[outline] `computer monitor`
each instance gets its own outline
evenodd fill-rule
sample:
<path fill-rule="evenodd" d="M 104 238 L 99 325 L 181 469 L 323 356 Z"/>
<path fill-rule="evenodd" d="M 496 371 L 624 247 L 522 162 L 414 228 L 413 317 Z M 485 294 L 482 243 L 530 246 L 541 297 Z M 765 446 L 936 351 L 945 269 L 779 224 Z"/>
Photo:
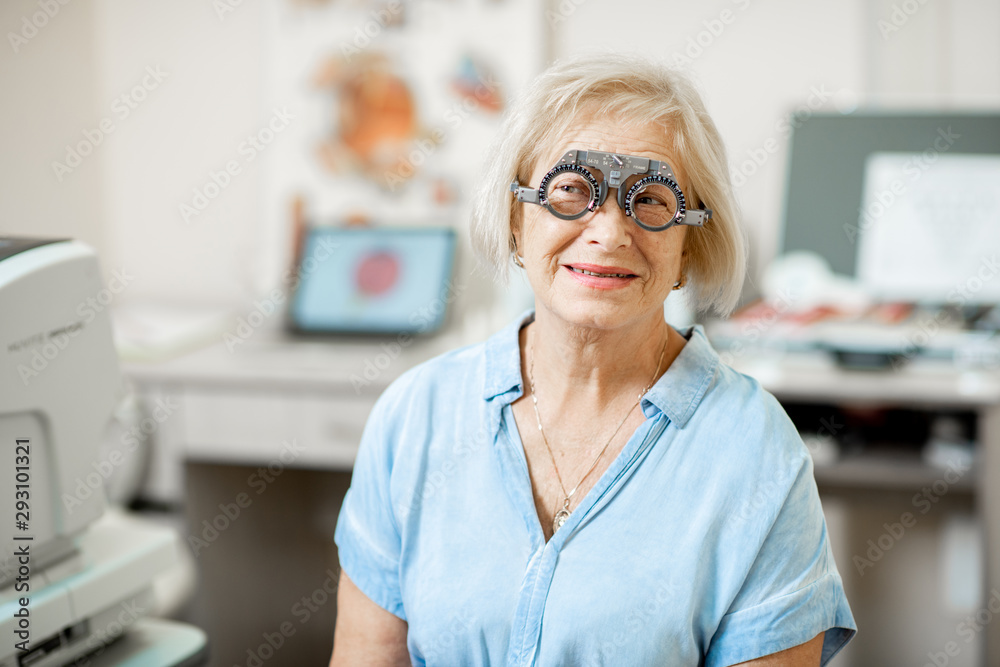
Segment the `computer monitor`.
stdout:
<path fill-rule="evenodd" d="M 1000 113 L 891 113 L 857 112 L 850 114 L 815 114 L 800 121 L 791 138 L 782 233 L 780 237 L 779 252 L 785 253 L 797 250 L 813 251 L 824 257 L 835 272 L 853 277 L 857 275 L 859 240 L 864 224 L 863 216 L 866 163 L 873 153 L 925 155 L 932 161 L 936 155 L 1000 155 Z M 955 237 L 956 244 L 964 241 L 963 237 Z"/>
<path fill-rule="evenodd" d="M 455 230 L 447 227 L 409 228 L 364 226 L 360 227 L 323 227 L 310 230 L 304 239 L 298 273 L 298 283 L 292 298 L 288 323 L 292 332 L 310 334 L 426 334 L 441 328 L 449 304 L 454 300 L 456 291 L 450 283 L 455 249 Z"/>

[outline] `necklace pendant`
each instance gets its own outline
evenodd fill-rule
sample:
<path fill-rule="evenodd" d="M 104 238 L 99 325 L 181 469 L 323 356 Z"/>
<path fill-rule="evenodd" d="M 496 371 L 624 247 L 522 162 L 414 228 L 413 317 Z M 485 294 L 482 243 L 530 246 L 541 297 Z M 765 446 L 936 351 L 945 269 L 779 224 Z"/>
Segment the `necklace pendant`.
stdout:
<path fill-rule="evenodd" d="M 554 514 L 553 525 L 553 534 L 566 523 L 570 515 L 569 504 L 570 506 L 570 498 L 568 495 L 564 500 L 562 508 Z M 577 489 L 574 489 L 570 495 L 574 494 Z"/>
<path fill-rule="evenodd" d="M 565 524 L 569 517 L 570 513 L 568 509 L 562 508 L 555 514 L 553 522 L 553 533 L 554 533 Z"/>

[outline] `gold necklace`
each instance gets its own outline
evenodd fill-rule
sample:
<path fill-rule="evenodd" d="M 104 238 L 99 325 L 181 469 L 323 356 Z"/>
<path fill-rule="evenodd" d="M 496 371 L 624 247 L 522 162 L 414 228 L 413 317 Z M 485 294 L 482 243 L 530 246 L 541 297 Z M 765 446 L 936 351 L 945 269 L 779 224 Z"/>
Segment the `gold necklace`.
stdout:
<path fill-rule="evenodd" d="M 553 535 L 566 521 L 570 515 L 569 505 L 572 497 L 583 482 L 595 468 L 598 462 L 626 421 L 631 413 L 640 402 L 642 398 L 655 382 L 659 368 L 663 358 L 669 336 L 665 338 L 658 362 L 650 382 L 640 394 L 636 402 L 631 407 L 591 466 L 573 489 L 567 493 L 556 463 L 553 453 L 545 437 L 537 405 L 538 401 L 533 378 L 533 366 L 534 360 L 533 345 L 534 333 L 533 330 L 529 344 L 529 381 L 531 388 L 533 405 L 538 427 L 544 443 L 549 454 L 564 497 L 563 507 L 556 512 L 553 522 Z"/>

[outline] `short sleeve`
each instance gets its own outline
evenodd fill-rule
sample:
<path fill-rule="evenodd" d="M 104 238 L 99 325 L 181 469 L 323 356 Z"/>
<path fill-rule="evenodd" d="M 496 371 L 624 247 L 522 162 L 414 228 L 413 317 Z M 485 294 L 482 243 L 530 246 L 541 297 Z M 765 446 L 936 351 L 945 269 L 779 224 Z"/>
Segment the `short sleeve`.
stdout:
<path fill-rule="evenodd" d="M 705 663 L 706 667 L 723 667 L 755 659 L 800 645 L 825 632 L 821 665 L 825 665 L 856 634 L 856 626 L 830 549 L 825 521 L 813 475 L 811 458 L 803 452 L 802 462 L 792 479 L 789 491 L 759 550 L 742 587 L 720 624 L 710 644 Z"/>
<path fill-rule="evenodd" d="M 364 428 L 349 488 L 346 494 L 339 514 L 334 538 L 337 546 L 341 568 L 358 588 L 375 603 L 401 619 L 406 620 L 402 603 L 399 568 L 401 545 L 400 533 L 392 510 L 390 483 L 392 468 L 392 450 L 386 436 L 388 392 L 382 395 L 373 408 Z"/>

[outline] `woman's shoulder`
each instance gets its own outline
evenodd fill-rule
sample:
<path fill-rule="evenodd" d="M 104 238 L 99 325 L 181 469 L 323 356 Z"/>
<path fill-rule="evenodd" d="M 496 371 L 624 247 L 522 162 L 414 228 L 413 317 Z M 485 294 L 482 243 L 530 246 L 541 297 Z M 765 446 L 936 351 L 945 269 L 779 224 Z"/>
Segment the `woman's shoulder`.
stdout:
<path fill-rule="evenodd" d="M 719 434 L 729 434 L 724 438 L 720 437 L 716 442 L 720 448 L 739 448 L 743 458 L 750 452 L 762 461 L 777 459 L 799 461 L 808 456 L 798 430 L 777 398 L 765 388 L 757 378 L 740 372 L 725 363 L 713 349 L 710 354 L 714 359 L 714 369 L 711 382 L 698 408 L 691 417 L 695 427 L 707 429 Z M 698 332 L 703 338 L 703 344 L 710 347 L 704 332 Z"/>
<path fill-rule="evenodd" d="M 757 378 L 743 373 L 720 361 L 713 389 L 706 397 L 716 409 L 732 411 L 739 414 L 742 422 L 752 424 L 769 421 L 776 419 L 787 420 L 787 414 L 777 398 L 763 386 Z"/>
<path fill-rule="evenodd" d="M 485 342 L 481 341 L 449 350 L 412 366 L 393 379 L 383 391 L 376 403 L 384 408 L 402 403 L 420 403 L 438 398 L 443 394 L 458 396 L 469 394 L 470 386 L 477 377 L 481 378 L 483 363 Z"/>
<path fill-rule="evenodd" d="M 757 415 L 763 417 L 776 412 L 784 414 L 779 402 L 756 378 L 738 371 L 725 362 L 709 340 L 704 330 L 699 324 L 682 333 L 688 340 L 684 354 L 688 357 L 687 366 L 705 376 L 707 385 L 702 401 L 711 410 L 739 410 L 744 416 Z"/>

